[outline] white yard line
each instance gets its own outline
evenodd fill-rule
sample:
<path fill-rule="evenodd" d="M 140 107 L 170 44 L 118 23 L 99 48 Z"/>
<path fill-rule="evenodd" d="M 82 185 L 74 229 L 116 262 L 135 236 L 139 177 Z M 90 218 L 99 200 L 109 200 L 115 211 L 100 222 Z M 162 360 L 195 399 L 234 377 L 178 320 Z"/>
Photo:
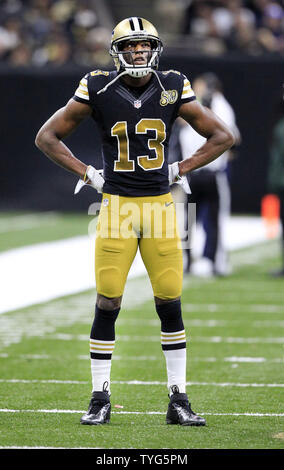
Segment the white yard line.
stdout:
<path fill-rule="evenodd" d="M 242 337 L 222 337 L 218 336 L 206 337 L 194 336 L 193 341 L 199 343 L 197 342 L 218 343 L 234 343 L 253 344 L 257 343 L 266 344 L 279 344 L 283 345 L 284 343 L 284 337 L 254 337 L 250 338 Z"/>
<path fill-rule="evenodd" d="M 268 359 L 264 357 L 252 357 L 234 356 L 229 357 L 220 358 L 214 357 L 193 357 L 189 360 L 192 362 L 203 362 L 207 363 L 218 362 L 244 363 L 248 364 L 279 363 L 284 363 L 284 357 L 278 358 Z M 5 353 L 0 353 L 0 358 L 3 359 L 11 359 L 9 358 L 40 360 L 53 360 L 55 356 L 43 354 L 44 355 L 36 354 L 21 354 L 17 355 Z M 163 360 L 162 355 L 158 356 L 119 356 L 114 354 L 112 357 L 112 360 L 117 361 L 146 361 L 159 361 Z M 90 356 L 86 354 L 77 356 L 77 360 L 90 360 Z"/>
<path fill-rule="evenodd" d="M 214 320 L 216 319 L 203 320 L 191 318 L 191 319 L 183 321 L 185 327 L 207 327 L 205 328 L 223 327 L 250 326 L 258 328 L 269 327 L 284 328 L 284 321 L 280 320 L 264 321 L 255 321 L 251 322 L 250 319 L 246 319 L 242 318 L 239 320 Z M 158 318 L 149 320 L 145 319 L 124 319 L 118 318 L 117 325 L 134 326 L 139 326 L 160 327 L 160 321 Z M 247 305 L 244 306 L 245 310 L 247 311 Z M 187 311 L 187 309 L 183 307 L 183 311 Z"/>
<path fill-rule="evenodd" d="M 253 344 L 257 343 L 274 344 L 284 344 L 284 337 L 232 337 L 210 336 L 194 336 L 192 341 L 196 343 L 200 342 L 211 343 L 238 343 Z M 116 335 L 116 340 L 120 342 L 156 342 L 160 341 L 160 336 L 151 336 L 147 335 L 143 336 L 133 335 Z M 53 340 L 74 341 L 74 340 L 81 341 L 89 341 L 89 335 L 77 335 L 61 333 L 52 335 L 48 335 L 43 339 L 49 340 L 49 339 Z M 190 334 L 187 341 L 190 341 Z"/>
<path fill-rule="evenodd" d="M 51 409 L 5 409 L 0 409 L 0 412 L 5 413 L 35 413 L 58 414 L 80 414 L 85 413 L 85 410 L 73 410 Z M 255 413 L 251 412 L 237 413 L 224 413 L 204 412 L 200 412 L 201 415 L 208 416 L 237 416 L 260 417 L 284 417 L 284 413 Z M 112 411 L 112 414 L 129 415 L 165 415 L 165 411 Z"/>
<path fill-rule="evenodd" d="M 208 304 L 204 303 L 194 304 L 196 303 L 183 304 L 183 311 L 188 312 L 209 313 L 222 312 L 227 313 L 225 312 L 237 311 L 249 313 L 277 313 L 284 314 L 284 309 L 283 305 L 269 304 L 251 304 L 239 302 L 231 302 L 229 303 L 221 303 L 223 304 L 212 303 Z"/>
<path fill-rule="evenodd" d="M 186 385 L 191 386 L 204 386 L 209 387 L 213 386 L 220 387 L 234 387 L 251 388 L 249 387 L 258 388 L 284 388 L 284 383 L 266 383 L 268 384 L 260 383 L 245 383 L 223 382 L 220 383 L 216 382 L 199 382 L 191 381 L 186 383 Z M 34 379 L 0 379 L 0 383 L 14 383 L 31 384 L 35 383 L 44 384 L 62 384 L 85 385 L 90 383 L 87 381 L 65 380 L 48 379 L 44 380 Z M 128 385 L 140 385 L 144 386 L 157 385 L 167 385 L 167 382 L 161 381 L 143 381 L 135 380 L 123 381 L 119 381 L 113 380 L 111 384 Z"/>
<path fill-rule="evenodd" d="M 57 449 L 99 449 L 104 449 L 106 448 L 96 447 L 54 447 L 36 446 L 0 446 L 0 449 L 22 449 L 31 450 L 44 449 L 48 450 Z M 133 449 L 131 448 L 125 448 L 128 449 Z"/>

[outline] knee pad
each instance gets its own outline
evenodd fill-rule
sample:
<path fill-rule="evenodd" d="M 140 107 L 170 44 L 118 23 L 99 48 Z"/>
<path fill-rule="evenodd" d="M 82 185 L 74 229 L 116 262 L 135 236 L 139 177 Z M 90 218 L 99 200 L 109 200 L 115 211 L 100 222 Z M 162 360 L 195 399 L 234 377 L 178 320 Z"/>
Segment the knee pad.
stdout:
<path fill-rule="evenodd" d="M 153 287 L 155 296 L 164 300 L 168 300 L 175 299 L 181 296 L 182 288 L 182 275 L 176 270 L 172 268 L 168 268 L 170 269 L 166 269 L 159 274 Z"/>
<path fill-rule="evenodd" d="M 96 284 L 97 288 L 97 292 L 102 295 L 109 298 L 120 297 L 122 296 L 124 289 L 124 282 L 122 274 L 119 268 L 115 266 L 109 266 L 105 267 L 102 267 L 97 270 L 97 280 Z"/>

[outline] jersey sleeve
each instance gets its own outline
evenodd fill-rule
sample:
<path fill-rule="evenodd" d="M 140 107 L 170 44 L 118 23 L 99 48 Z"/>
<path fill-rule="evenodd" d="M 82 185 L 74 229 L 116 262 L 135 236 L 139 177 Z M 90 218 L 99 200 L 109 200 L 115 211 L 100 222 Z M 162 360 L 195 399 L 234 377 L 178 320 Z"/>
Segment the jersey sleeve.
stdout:
<path fill-rule="evenodd" d="M 189 102 L 190 102 L 196 99 L 196 97 L 193 90 L 191 86 L 191 84 L 187 77 L 184 75 L 182 75 L 183 79 L 183 87 L 181 95 L 181 104 L 183 104 Z"/>
<path fill-rule="evenodd" d="M 85 104 L 90 104 L 90 99 L 88 87 L 88 74 L 84 76 L 80 81 L 78 88 L 77 88 L 73 97 L 74 100 Z"/>

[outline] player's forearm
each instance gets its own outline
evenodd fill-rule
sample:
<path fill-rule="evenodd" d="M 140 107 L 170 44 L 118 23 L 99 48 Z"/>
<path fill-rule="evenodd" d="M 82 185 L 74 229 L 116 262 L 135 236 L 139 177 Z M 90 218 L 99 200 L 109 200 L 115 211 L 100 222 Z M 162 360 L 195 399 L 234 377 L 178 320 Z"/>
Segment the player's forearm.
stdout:
<path fill-rule="evenodd" d="M 35 143 L 38 148 L 50 159 L 58 165 L 82 178 L 84 177 L 87 165 L 75 157 L 68 147 L 60 140 L 56 136 L 51 133 L 47 132 L 39 132 L 36 138 Z"/>
<path fill-rule="evenodd" d="M 231 133 L 226 131 L 227 132 L 221 132 L 209 138 L 204 145 L 197 150 L 193 155 L 179 163 L 179 170 L 180 177 L 187 173 L 194 170 L 202 167 L 208 164 L 220 156 L 234 144 L 234 138 Z"/>

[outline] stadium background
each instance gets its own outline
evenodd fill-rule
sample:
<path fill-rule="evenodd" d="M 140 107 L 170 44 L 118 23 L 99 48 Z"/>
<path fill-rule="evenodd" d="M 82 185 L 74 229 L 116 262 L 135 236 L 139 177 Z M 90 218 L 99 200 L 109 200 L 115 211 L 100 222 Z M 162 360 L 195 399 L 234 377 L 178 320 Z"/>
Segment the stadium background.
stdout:
<path fill-rule="evenodd" d="M 0 130 L 1 134 L 1 158 L 0 162 L 1 188 L 0 210 L 84 210 L 97 196 L 87 191 L 82 192 L 80 197 L 73 197 L 72 193 L 76 178 L 57 167 L 42 155 L 34 144 L 36 132 L 47 118 L 65 103 L 73 94 L 81 77 L 89 70 L 98 68 L 109 69 L 113 66 L 108 54 L 109 40 L 112 28 L 119 20 L 132 14 L 144 16 L 156 25 L 165 47 L 160 64 L 160 69 L 176 69 L 182 71 L 193 81 L 198 74 L 209 71 L 215 72 L 223 82 L 225 95 L 234 108 L 238 125 L 242 135 L 242 141 L 231 167 L 232 213 L 259 214 L 261 197 L 267 192 L 266 177 L 271 132 L 282 87 L 284 71 L 284 52 L 283 1 L 232 1 L 178 0 L 174 2 L 148 1 L 136 2 L 135 8 L 130 0 L 116 1 L 86 0 L 77 2 L 64 0 L 1 1 L 0 14 L 0 70 L 1 102 Z M 72 136 L 66 141 L 76 155 L 84 161 L 102 167 L 97 132 L 93 123 L 90 119 Z M 213 21 L 216 26 L 213 33 L 206 24 Z"/>
<path fill-rule="evenodd" d="M 159 453 L 180 449 L 190 450 L 191 464 L 194 449 L 265 449 L 265 453 L 251 454 L 255 466 L 257 457 L 271 461 L 271 454 L 266 449 L 283 449 L 283 332 L 283 311 L 284 299 L 283 278 L 269 276 L 271 269 L 281 263 L 279 236 L 269 240 L 260 213 L 261 197 L 266 191 L 266 177 L 271 131 L 277 115 L 277 106 L 283 90 L 283 1 L 259 0 L 142 0 L 1 0 L 0 5 L 0 80 L 1 86 L 0 141 L 0 398 L 0 448 L 11 458 L 32 458 L 30 453 L 17 453 L 14 449 L 115 449 L 160 449 Z M 95 218 L 87 214 L 89 204 L 100 196 L 85 187 L 76 198 L 73 193 L 77 178 L 52 163 L 34 146 L 36 132 L 46 119 L 72 96 L 82 75 L 88 70 L 113 68 L 108 52 L 111 30 L 118 21 L 131 15 L 140 15 L 155 23 L 165 45 L 160 68 L 182 70 L 192 81 L 200 72 L 215 71 L 223 83 L 226 96 L 234 108 L 243 140 L 231 165 L 233 212 L 226 235 L 233 274 L 227 277 L 201 278 L 184 275 L 183 315 L 188 338 L 187 390 L 195 411 L 206 418 L 208 426 L 194 429 L 164 425 L 168 400 L 164 359 L 160 345 L 160 323 L 154 310 L 152 289 L 141 258 L 137 257 L 130 271 L 116 328 L 117 339 L 112 372 L 112 418 L 109 426 L 80 426 L 79 421 L 88 404 L 91 382 L 89 359 L 89 332 L 92 321 L 96 295 L 93 264 Z M 79 157 L 86 162 L 101 166 L 98 138 L 93 122 L 88 119 L 66 142 Z M 216 454 L 218 467 L 222 461 L 236 455 Z"/>

